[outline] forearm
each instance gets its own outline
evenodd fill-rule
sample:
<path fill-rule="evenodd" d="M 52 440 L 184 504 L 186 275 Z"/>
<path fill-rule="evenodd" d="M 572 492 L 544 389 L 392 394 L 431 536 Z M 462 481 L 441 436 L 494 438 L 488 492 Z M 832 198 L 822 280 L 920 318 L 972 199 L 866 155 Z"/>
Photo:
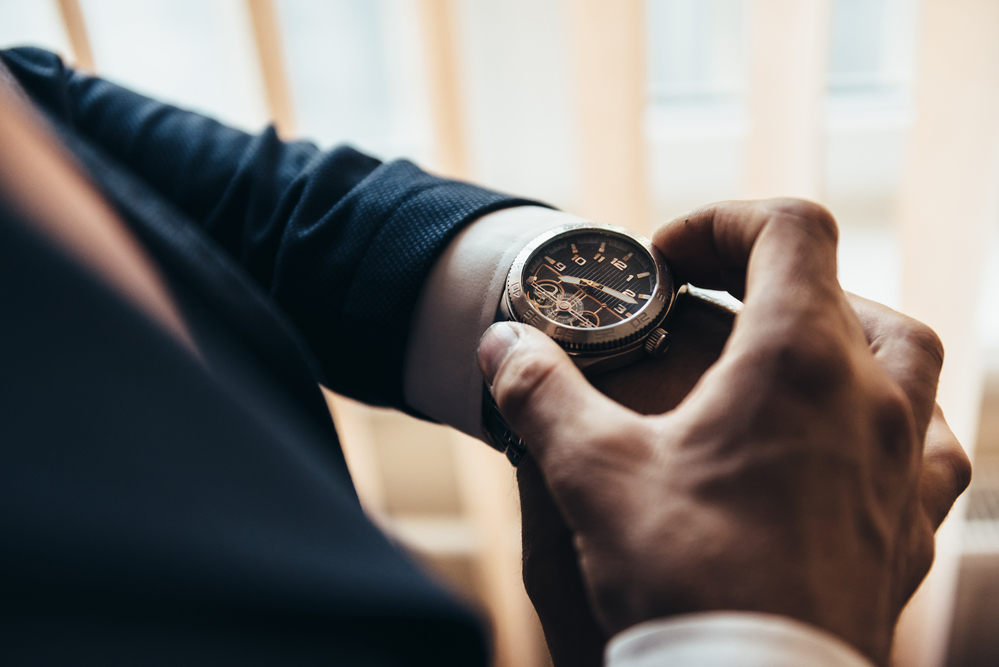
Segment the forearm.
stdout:
<path fill-rule="evenodd" d="M 406 161 L 383 164 L 346 146 L 325 153 L 305 142 L 284 143 L 269 129 L 256 137 L 224 126 L 208 118 L 156 102 L 116 85 L 66 69 L 57 56 L 36 50 L 3 51 L 2 58 L 31 98 L 60 129 L 83 139 L 149 185 L 221 245 L 292 318 L 321 362 L 325 382 L 333 389 L 368 402 L 406 408 L 403 396 L 403 362 L 414 304 L 435 260 L 462 226 L 494 210 L 527 202 L 466 184 L 431 176 Z"/>

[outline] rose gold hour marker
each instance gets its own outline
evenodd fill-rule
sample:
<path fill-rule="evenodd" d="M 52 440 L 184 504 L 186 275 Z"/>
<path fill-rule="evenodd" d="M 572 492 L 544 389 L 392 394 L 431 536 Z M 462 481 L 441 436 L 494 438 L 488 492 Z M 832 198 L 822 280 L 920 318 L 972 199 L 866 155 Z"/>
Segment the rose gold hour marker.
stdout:
<path fill-rule="evenodd" d="M 575 244 L 570 244 L 573 254 L 579 253 L 578 252 L 578 250 Z"/>
<path fill-rule="evenodd" d="M 545 260 L 549 262 L 549 263 L 553 265 L 557 262 L 555 260 L 548 256 L 545 256 Z"/>
<path fill-rule="evenodd" d="M 648 272 L 645 272 L 638 274 L 634 277 L 639 278 L 643 278 L 648 276 L 651 274 Z"/>
<path fill-rule="evenodd" d="M 598 253 L 603 253 L 605 250 L 606 242 L 602 242 L 598 250 Z"/>
<path fill-rule="evenodd" d="M 637 298 L 646 300 L 650 299 L 650 295 L 646 294 L 639 294 L 638 293 Z"/>
<path fill-rule="evenodd" d="M 621 261 L 626 262 L 633 256 L 633 253 L 628 253 L 627 255 L 622 258 L 621 257 Z"/>

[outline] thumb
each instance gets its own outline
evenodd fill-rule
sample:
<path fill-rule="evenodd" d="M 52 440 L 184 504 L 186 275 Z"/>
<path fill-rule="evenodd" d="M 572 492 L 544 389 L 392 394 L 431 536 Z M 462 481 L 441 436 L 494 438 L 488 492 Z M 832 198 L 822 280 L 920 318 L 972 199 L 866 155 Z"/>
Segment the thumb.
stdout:
<path fill-rule="evenodd" d="M 518 323 L 503 322 L 492 325 L 482 337 L 478 351 L 480 367 L 486 382 L 492 387 L 492 395 L 505 419 L 521 438 L 544 471 L 550 461 L 561 460 L 570 455 L 576 458 L 601 449 L 600 444 L 619 441 L 627 424 L 638 420 L 638 415 L 609 399 L 592 386 L 563 350 L 545 334 L 531 326 Z"/>

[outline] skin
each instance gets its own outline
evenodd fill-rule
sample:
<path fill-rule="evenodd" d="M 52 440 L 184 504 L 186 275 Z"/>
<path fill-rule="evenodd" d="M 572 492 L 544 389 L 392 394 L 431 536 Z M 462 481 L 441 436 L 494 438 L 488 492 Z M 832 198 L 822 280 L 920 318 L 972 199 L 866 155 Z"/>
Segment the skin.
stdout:
<path fill-rule="evenodd" d="M 597 664 L 606 637 L 643 621 L 683 613 L 720 610 L 756 611 L 789 616 L 837 635 L 878 664 L 886 664 L 897 616 L 933 562 L 933 533 L 970 480 L 970 464 L 934 401 L 944 351 L 934 332 L 914 320 L 843 292 L 836 278 L 837 227 L 829 211 L 811 202 L 784 199 L 755 202 L 726 202 L 701 209 L 661 227 L 653 240 L 678 272 L 697 286 L 726 289 L 746 302 L 714 364 L 709 360 L 724 334 L 724 323 L 703 324 L 717 337 L 691 337 L 692 345 L 705 344 L 693 362 L 670 353 L 659 368 L 635 369 L 633 377 L 599 379 L 601 388 L 637 409 L 624 407 L 590 385 L 556 344 L 532 328 L 508 323 L 493 325 L 480 342 L 480 364 L 503 414 L 526 442 L 533 458 L 519 470 L 525 518 L 525 581 L 539 611 L 556 664 Z M 654 391 L 640 384 L 643 373 Z"/>
<path fill-rule="evenodd" d="M 534 459 L 528 454 L 517 468 L 522 515 L 523 582 L 542 620 L 548 648 L 555 665 L 596 666 L 603 664 L 603 651 L 609 635 L 595 620 L 580 573 L 572 533 L 552 499 Z M 671 335 L 670 347 L 660 359 L 645 358 L 642 362 L 589 378 L 600 391 L 641 414 L 660 414 L 677 406 L 720 355 L 733 326 L 735 314 L 723 307 L 689 294 L 678 298 L 668 324 Z"/>
<path fill-rule="evenodd" d="M 525 581 L 536 605 L 556 664 L 599 664 L 607 636 L 643 620 L 692 611 L 740 608 L 788 615 L 834 632 L 880 663 L 885 661 L 897 615 L 932 563 L 934 531 L 970 478 L 970 465 L 933 402 L 942 358 L 939 340 L 926 327 L 881 307 L 843 294 L 835 280 L 835 226 L 829 213 L 807 202 L 777 201 L 709 206 L 663 228 L 654 239 L 676 270 L 696 284 L 745 295 L 746 307 L 732 331 L 732 314 L 691 299 L 679 305 L 671 351 L 662 359 L 599 377 L 596 384 L 619 404 L 590 387 L 557 346 L 537 331 L 508 325 L 491 329 L 480 347 L 483 370 L 505 415 L 533 451 L 518 470 L 524 511 Z M 20 165 L 17 170 L 0 170 L 0 195 L 26 213 L 30 222 L 86 264 L 196 354 L 192 341 L 156 267 L 106 205 L 34 122 L 21 100 L 0 84 L 0 165 Z"/>

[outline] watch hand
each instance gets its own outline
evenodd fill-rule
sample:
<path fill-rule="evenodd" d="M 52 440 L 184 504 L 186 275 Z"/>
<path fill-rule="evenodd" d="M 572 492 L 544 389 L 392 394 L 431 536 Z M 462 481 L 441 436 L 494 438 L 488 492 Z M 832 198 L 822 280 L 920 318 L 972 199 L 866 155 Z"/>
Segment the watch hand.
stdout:
<path fill-rule="evenodd" d="M 560 275 L 559 278 L 560 281 L 572 284 L 579 284 L 599 289 L 605 287 L 601 284 L 591 280 L 577 277 Z"/>
<path fill-rule="evenodd" d="M 613 289 L 606 286 L 600 285 L 599 288 L 602 291 L 620 300 L 630 304 L 637 304 L 637 301 L 633 298 L 623 293 Z"/>
<path fill-rule="evenodd" d="M 613 289 L 591 280 L 570 276 L 560 275 L 559 280 L 566 283 L 573 284 L 582 284 L 602 291 L 620 300 L 633 305 L 638 303 L 635 299 L 619 291 Z"/>
<path fill-rule="evenodd" d="M 571 276 L 559 276 L 560 281 L 571 284 L 593 287 L 599 290 L 604 287 L 600 284 L 590 280 Z M 581 288 L 577 293 L 577 295 L 587 296 L 595 301 L 603 308 L 608 308 L 608 306 Z"/>

